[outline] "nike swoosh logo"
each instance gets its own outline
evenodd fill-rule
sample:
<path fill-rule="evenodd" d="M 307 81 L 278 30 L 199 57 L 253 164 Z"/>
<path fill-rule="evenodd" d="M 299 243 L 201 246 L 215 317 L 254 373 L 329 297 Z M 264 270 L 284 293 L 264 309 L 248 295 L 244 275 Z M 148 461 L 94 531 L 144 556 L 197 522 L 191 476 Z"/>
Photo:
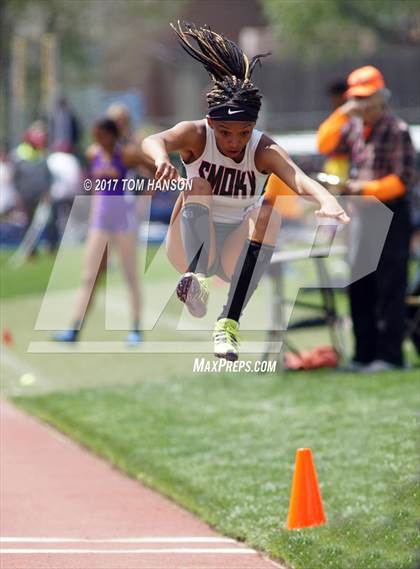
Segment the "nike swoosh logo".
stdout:
<path fill-rule="evenodd" d="M 230 109 L 228 109 L 228 115 L 231 115 L 243 112 L 243 110 L 238 110 L 234 111 Z"/>

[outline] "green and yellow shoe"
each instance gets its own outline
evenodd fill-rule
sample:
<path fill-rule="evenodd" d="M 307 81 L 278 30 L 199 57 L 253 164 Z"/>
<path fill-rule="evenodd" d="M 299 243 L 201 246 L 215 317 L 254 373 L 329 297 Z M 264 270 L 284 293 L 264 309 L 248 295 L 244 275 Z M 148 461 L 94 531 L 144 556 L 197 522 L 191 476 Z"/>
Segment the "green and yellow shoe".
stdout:
<path fill-rule="evenodd" d="M 185 303 L 191 315 L 198 318 L 204 317 L 207 312 L 207 305 L 209 294 L 208 278 L 190 272 L 184 274 L 178 283 L 176 291 L 178 297 L 181 302 Z"/>
<path fill-rule="evenodd" d="M 238 351 L 240 340 L 238 331 L 239 329 L 239 324 L 234 320 L 228 318 L 224 318 L 217 321 L 213 332 L 214 348 L 214 354 L 216 357 L 226 359 L 230 361 L 236 361 L 238 358 Z"/>

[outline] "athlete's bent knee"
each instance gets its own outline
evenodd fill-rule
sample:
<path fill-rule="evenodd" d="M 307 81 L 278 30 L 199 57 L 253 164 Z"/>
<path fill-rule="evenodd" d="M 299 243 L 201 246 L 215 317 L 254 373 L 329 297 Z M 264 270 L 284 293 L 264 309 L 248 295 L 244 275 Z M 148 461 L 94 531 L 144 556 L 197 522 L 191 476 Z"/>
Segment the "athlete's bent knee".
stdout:
<path fill-rule="evenodd" d="M 192 178 L 192 185 L 191 190 L 186 190 L 186 196 L 191 195 L 202 195 L 204 196 L 212 194 L 212 189 L 210 183 L 206 180 L 200 177 Z"/>

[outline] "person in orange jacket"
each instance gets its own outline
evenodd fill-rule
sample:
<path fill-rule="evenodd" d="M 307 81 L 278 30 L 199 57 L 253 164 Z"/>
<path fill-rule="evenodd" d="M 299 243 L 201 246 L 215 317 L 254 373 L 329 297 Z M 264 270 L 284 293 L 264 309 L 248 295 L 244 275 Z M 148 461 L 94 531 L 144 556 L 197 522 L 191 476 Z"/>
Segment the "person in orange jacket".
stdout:
<path fill-rule="evenodd" d="M 407 125 L 390 111 L 387 103 L 390 95 L 381 72 L 373 66 L 366 66 L 353 71 L 347 78 L 346 102 L 335 110 L 320 126 L 318 132 L 318 149 L 323 154 L 339 153 L 349 155 L 350 171 L 347 190 L 350 194 L 376 198 L 384 203 L 394 214 L 376 271 L 354 282 L 349 288 L 351 310 L 355 340 L 355 354 L 349 369 L 356 371 L 381 371 L 404 367 L 402 348 L 405 324 L 405 301 L 410 232 L 409 193 L 413 185 L 415 176 L 415 152 Z M 368 254 L 374 213 L 372 200 L 367 200 L 365 205 L 357 209 L 360 220 L 360 234 L 355 253 L 355 267 Z"/>
<path fill-rule="evenodd" d="M 333 151 L 327 154 L 323 167 L 323 169 L 326 174 L 336 176 L 343 180 L 348 179 L 349 169 L 349 158 L 347 153 L 336 152 L 335 149 Z M 343 105 L 346 101 L 347 83 L 347 79 L 341 79 L 335 81 L 328 86 L 327 92 L 332 109 L 334 110 Z"/>

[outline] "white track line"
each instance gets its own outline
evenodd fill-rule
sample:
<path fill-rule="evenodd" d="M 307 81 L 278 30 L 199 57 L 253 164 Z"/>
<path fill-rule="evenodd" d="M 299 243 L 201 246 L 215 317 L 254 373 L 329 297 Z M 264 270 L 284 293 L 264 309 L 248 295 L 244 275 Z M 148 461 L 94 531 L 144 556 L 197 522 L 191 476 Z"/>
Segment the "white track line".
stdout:
<path fill-rule="evenodd" d="M 119 554 L 156 555 L 171 554 L 220 555 L 259 555 L 255 550 L 247 548 L 174 548 L 150 549 L 83 549 L 35 548 L 28 549 L 24 548 L 8 548 L 0 550 L 0 554 L 49 554 L 47 555 L 56 554 Z"/>
<path fill-rule="evenodd" d="M 217 537 L 199 537 L 140 537 L 118 538 L 72 538 L 50 537 L 0 537 L 0 543 L 238 543 L 234 540 L 229 538 Z"/>

